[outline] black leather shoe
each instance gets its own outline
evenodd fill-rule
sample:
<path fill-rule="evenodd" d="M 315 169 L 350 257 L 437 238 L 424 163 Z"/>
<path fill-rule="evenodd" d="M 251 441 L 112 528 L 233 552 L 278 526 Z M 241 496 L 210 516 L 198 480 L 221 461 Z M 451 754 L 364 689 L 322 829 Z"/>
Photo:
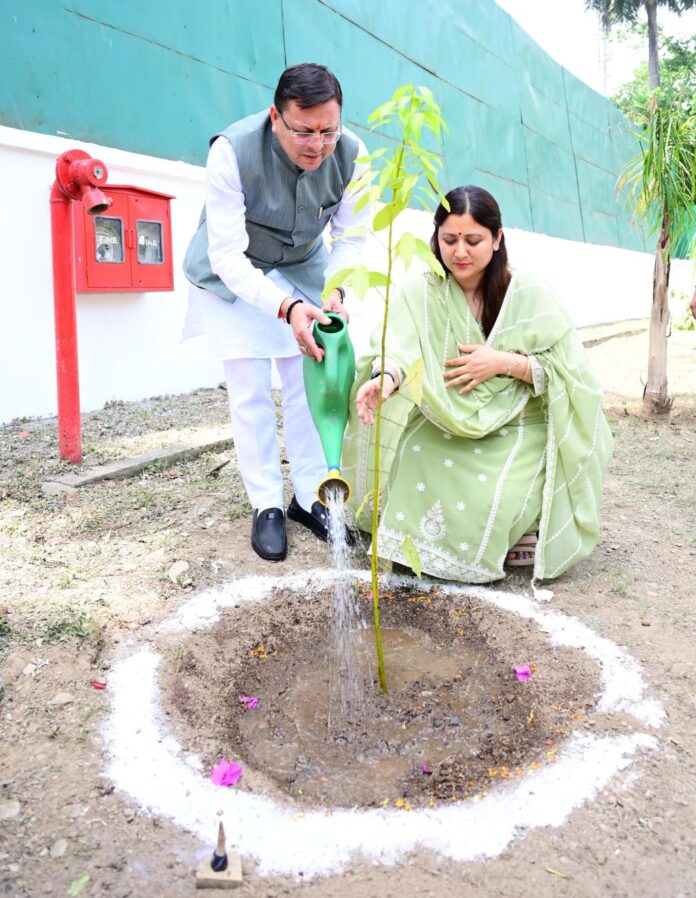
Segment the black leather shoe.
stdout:
<path fill-rule="evenodd" d="M 311 507 L 311 512 L 305 511 L 298 502 L 295 495 L 293 495 L 287 513 L 288 518 L 297 522 L 311 530 L 318 538 L 324 541 L 328 541 L 328 513 L 326 507 L 318 500 L 313 503 Z M 355 541 L 353 535 L 348 527 L 346 527 L 346 538 L 349 545 L 353 545 Z"/>
<path fill-rule="evenodd" d="M 269 508 L 261 511 L 254 510 L 252 522 L 251 545 L 254 550 L 262 559 L 273 562 L 283 561 L 287 555 L 287 542 L 284 511 L 279 508 Z"/>

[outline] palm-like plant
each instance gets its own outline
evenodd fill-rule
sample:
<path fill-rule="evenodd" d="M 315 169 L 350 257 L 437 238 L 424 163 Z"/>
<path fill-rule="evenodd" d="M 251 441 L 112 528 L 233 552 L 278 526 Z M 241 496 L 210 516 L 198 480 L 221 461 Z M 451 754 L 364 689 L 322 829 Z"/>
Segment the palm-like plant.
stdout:
<path fill-rule="evenodd" d="M 658 234 L 653 277 L 653 296 L 650 327 L 648 374 L 644 394 L 644 404 L 649 413 L 666 412 L 671 406 L 667 383 L 667 337 L 669 322 L 668 292 L 670 268 L 670 249 L 680 238 L 694 233 L 696 198 L 696 114 L 685 116 L 677 101 L 661 107 L 654 96 L 639 125 L 640 155 L 625 166 L 619 181 L 619 188 L 629 190 L 636 212 L 647 220 L 653 232 Z"/>
<path fill-rule="evenodd" d="M 638 115 L 640 155 L 626 166 L 619 180 L 619 188 L 628 188 L 632 195 L 636 212 L 645 217 L 658 237 L 653 278 L 653 296 L 650 325 L 648 375 L 644 393 L 644 405 L 649 413 L 667 412 L 671 406 L 667 388 L 667 337 L 670 319 L 667 298 L 670 268 L 670 247 L 693 226 L 696 195 L 694 124 L 696 120 L 692 113 L 685 113 L 678 100 L 669 103 L 659 97 L 660 73 L 658 47 L 657 7 L 662 6 L 678 14 L 694 8 L 696 0 L 585 0 L 587 9 L 598 10 L 605 30 L 618 23 L 634 23 L 641 8 L 645 7 L 648 23 L 648 83 L 652 92 L 646 110 Z"/>

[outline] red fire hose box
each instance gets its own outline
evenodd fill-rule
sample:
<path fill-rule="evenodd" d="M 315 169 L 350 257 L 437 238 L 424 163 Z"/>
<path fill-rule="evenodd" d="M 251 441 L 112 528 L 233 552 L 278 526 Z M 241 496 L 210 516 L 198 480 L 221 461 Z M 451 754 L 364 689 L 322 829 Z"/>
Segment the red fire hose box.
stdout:
<path fill-rule="evenodd" d="M 173 196 L 133 186 L 110 184 L 103 189 L 112 200 L 112 205 L 101 214 L 89 214 L 84 203 L 72 203 L 75 239 L 75 267 L 76 293 L 170 291 L 174 290 L 173 281 L 171 219 L 170 203 Z"/>

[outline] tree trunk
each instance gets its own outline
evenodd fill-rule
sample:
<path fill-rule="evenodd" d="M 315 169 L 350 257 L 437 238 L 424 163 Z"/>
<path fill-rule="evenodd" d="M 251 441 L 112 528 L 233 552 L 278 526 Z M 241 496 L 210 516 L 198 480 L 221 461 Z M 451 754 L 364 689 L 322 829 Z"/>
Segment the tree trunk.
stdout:
<path fill-rule="evenodd" d="M 645 6 L 647 14 L 648 24 L 649 78 L 649 88 L 654 89 L 660 85 L 659 61 L 658 52 L 657 11 L 657 0 L 645 0 Z"/>
<path fill-rule="evenodd" d="M 669 240 L 666 218 L 664 218 L 656 250 L 653 280 L 653 295 L 649 335 L 649 348 L 648 375 L 643 397 L 644 409 L 649 414 L 663 414 L 670 410 L 672 402 L 668 394 L 667 371 L 667 337 L 670 320 L 669 306 L 667 301 L 670 269 Z"/>

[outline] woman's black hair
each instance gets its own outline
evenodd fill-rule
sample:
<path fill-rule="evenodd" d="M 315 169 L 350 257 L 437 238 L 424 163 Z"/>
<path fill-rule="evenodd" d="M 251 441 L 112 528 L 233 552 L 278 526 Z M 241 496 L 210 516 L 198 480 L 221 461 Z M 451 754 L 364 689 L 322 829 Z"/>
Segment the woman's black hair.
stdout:
<path fill-rule="evenodd" d="M 304 109 L 328 102 L 334 98 L 342 108 L 342 92 L 341 87 L 337 79 L 327 67 L 312 63 L 302 63 L 287 68 L 280 77 L 274 96 L 274 106 L 280 112 L 284 111 L 288 102 L 294 100 L 300 108 Z"/>
<path fill-rule="evenodd" d="M 474 185 L 465 185 L 454 189 L 445 195 L 450 209 L 440 203 L 434 215 L 435 229 L 430 242 L 431 249 L 440 263 L 445 267 L 439 248 L 438 235 L 439 229 L 450 214 L 460 215 L 470 214 L 477 223 L 491 231 L 495 238 L 502 225 L 500 209 L 496 200 L 487 190 Z M 504 236 L 502 234 L 498 248 L 485 270 L 477 291 L 483 302 L 481 327 L 485 337 L 489 335 L 498 316 L 503 300 L 511 279 Z"/>

